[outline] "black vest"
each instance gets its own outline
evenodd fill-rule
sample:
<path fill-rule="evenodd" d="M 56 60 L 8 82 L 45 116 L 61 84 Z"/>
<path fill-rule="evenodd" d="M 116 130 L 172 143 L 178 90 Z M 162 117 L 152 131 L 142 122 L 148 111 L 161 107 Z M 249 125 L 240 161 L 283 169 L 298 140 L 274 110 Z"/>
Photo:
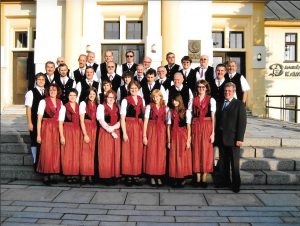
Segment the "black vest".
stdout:
<path fill-rule="evenodd" d="M 90 87 L 86 81 L 87 80 L 85 80 L 81 82 L 81 87 L 82 87 L 79 99 L 79 104 L 82 101 L 84 101 L 88 95 L 88 91 Z M 96 88 L 97 92 L 98 90 L 99 83 L 95 81 L 93 81 L 92 87 Z"/>
<path fill-rule="evenodd" d="M 165 90 L 169 90 L 171 86 L 171 81 L 172 83 L 171 79 L 167 78 L 162 84 L 165 89 Z M 159 82 L 159 81 L 160 80 L 156 81 Z"/>
<path fill-rule="evenodd" d="M 47 75 L 45 73 L 45 78 L 46 76 L 45 81 L 45 86 L 43 87 L 47 88 L 51 85 L 49 84 L 55 83 L 55 76 L 54 76 L 52 81 L 50 82 L 48 79 Z"/>
<path fill-rule="evenodd" d="M 148 84 L 147 84 L 143 86 L 142 87 L 143 96 L 145 103 L 145 105 L 148 105 L 151 101 L 150 97 L 152 92 L 155 89 L 159 89 L 160 91 L 161 84 L 156 82 L 155 82 L 153 87 L 152 88 L 151 92 L 148 87 Z"/>
<path fill-rule="evenodd" d="M 135 118 L 136 116 L 136 112 L 134 106 L 128 103 L 126 111 L 126 117 L 131 117 Z M 138 114 L 138 118 L 143 118 L 143 113 L 141 109 L 139 116 Z"/>
<path fill-rule="evenodd" d="M 171 86 L 169 90 L 169 94 L 168 107 L 172 109 L 174 108 L 173 103 L 172 105 L 172 101 L 179 93 L 182 96 L 183 102 L 186 109 L 188 109 L 189 97 L 189 88 L 185 85 L 184 84 L 181 90 L 182 91 L 177 91 L 177 90 L 174 85 L 172 86 Z"/>
<path fill-rule="evenodd" d="M 183 83 L 189 87 L 191 90 L 193 94 L 195 92 L 197 79 L 196 78 L 196 71 L 193 69 L 191 69 L 187 77 L 184 76 L 183 71 L 184 70 L 180 70 L 180 71 L 183 75 L 184 81 Z"/>
<path fill-rule="evenodd" d="M 227 80 L 225 76 L 225 80 L 220 87 L 217 87 L 216 82 L 215 84 L 215 79 L 214 81 L 210 83 L 211 92 L 211 96 L 216 100 L 218 106 L 219 103 L 223 103 L 225 98 L 224 95 L 224 87 L 227 82 L 228 82 L 228 78 Z"/>
<path fill-rule="evenodd" d="M 179 71 L 180 67 L 179 65 L 175 64 L 174 65 L 170 70 L 168 66 L 169 65 L 165 65 L 165 67 L 167 71 L 167 77 L 171 79 L 169 80 L 173 81 L 174 77 L 174 74 Z"/>
<path fill-rule="evenodd" d="M 128 68 L 127 63 L 123 63 L 125 64 L 122 64 L 122 71 L 123 73 L 127 71 L 131 71 L 131 72 L 135 73 L 137 66 L 137 64 L 135 63 L 133 63 L 130 69 Z"/>
<path fill-rule="evenodd" d="M 68 96 L 70 89 L 71 89 L 73 88 L 73 84 L 74 80 L 69 78 L 66 84 L 64 86 L 62 83 L 60 78 L 57 78 L 55 81 L 55 82 L 61 89 L 62 93 L 60 97 L 61 101 L 62 99 L 63 104 L 66 104 L 68 101 Z"/>
<path fill-rule="evenodd" d="M 45 96 L 42 96 L 40 93 L 37 88 L 33 88 L 32 90 L 33 96 L 33 100 L 31 110 L 31 117 L 33 125 L 35 125 L 36 127 L 37 121 L 37 117 L 38 107 L 40 100 L 44 99 Z"/>
<path fill-rule="evenodd" d="M 138 80 L 137 76 L 134 76 L 134 80 L 139 82 L 140 86 L 143 86 L 147 84 L 147 81 L 145 75 L 141 81 Z"/>
<path fill-rule="evenodd" d="M 241 100 L 242 102 L 243 97 L 243 93 L 241 83 L 241 74 L 237 73 L 235 75 L 231 80 L 228 73 L 225 76 L 225 77 L 229 82 L 233 82 L 236 86 L 236 91 L 237 99 Z"/>
<path fill-rule="evenodd" d="M 115 75 L 112 81 L 111 80 L 112 86 L 112 88 L 116 93 L 117 91 L 120 86 L 122 81 L 122 77 L 120 75 L 116 74 Z M 106 73 L 105 75 L 101 75 L 101 80 L 102 82 L 106 80 L 109 81 L 110 81 L 108 76 L 107 75 Z"/>
<path fill-rule="evenodd" d="M 127 89 L 126 91 L 125 85 L 121 86 L 120 87 L 120 102 L 126 97 L 129 95 Z"/>
<path fill-rule="evenodd" d="M 102 75 L 107 75 L 107 72 L 106 63 L 104 62 L 100 64 L 101 78 L 102 80 Z M 117 69 L 117 64 L 115 62 L 115 74 Z"/>
<path fill-rule="evenodd" d="M 76 84 L 79 82 L 81 82 L 85 80 L 86 78 L 85 74 L 83 77 L 81 74 L 79 70 L 80 69 L 78 69 L 73 72 L 73 73 Z"/>

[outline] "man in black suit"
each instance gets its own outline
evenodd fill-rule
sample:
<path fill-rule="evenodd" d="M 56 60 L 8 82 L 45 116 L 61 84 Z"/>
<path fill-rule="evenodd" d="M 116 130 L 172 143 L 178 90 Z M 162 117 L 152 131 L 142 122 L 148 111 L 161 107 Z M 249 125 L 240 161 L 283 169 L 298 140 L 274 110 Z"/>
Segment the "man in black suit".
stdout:
<path fill-rule="evenodd" d="M 224 90 L 224 94 L 225 98 L 223 106 L 217 110 L 216 117 L 216 142 L 219 149 L 220 156 L 221 162 L 224 162 L 220 166 L 220 171 L 222 174 L 223 183 L 216 186 L 220 187 L 232 185 L 232 190 L 236 193 L 240 191 L 240 171 L 239 167 L 240 155 L 240 147 L 242 146 L 247 123 L 246 112 L 245 108 L 243 103 L 234 97 L 236 89 L 235 83 L 229 82 L 225 84 Z M 230 167 L 231 165 L 232 180 L 232 184 L 230 178 Z"/>
<path fill-rule="evenodd" d="M 196 89 L 196 82 L 198 81 L 196 77 L 196 72 L 195 70 L 191 68 L 192 59 L 188 56 L 185 56 L 181 58 L 182 68 L 179 72 L 181 72 L 183 76 L 184 80 L 184 82 L 183 83 L 188 86 L 189 89 L 194 93 Z"/>
<path fill-rule="evenodd" d="M 105 50 L 104 57 L 104 62 L 100 64 L 100 72 L 102 78 L 102 75 L 106 75 L 107 73 L 107 63 L 113 61 L 113 52 L 109 50 L 107 50 L 106 52 Z M 114 71 L 116 74 L 117 70 L 117 65 L 115 62 L 115 69 Z"/>
<path fill-rule="evenodd" d="M 80 82 L 86 79 L 85 73 L 87 60 L 87 56 L 83 54 L 80 54 L 79 59 L 78 57 L 79 68 L 74 71 L 73 72 L 73 79 L 74 79 L 76 83 Z"/>
<path fill-rule="evenodd" d="M 111 82 L 112 86 L 112 88 L 116 93 L 122 82 L 122 77 L 119 75 L 115 73 L 115 63 L 113 62 L 108 62 L 106 63 L 107 67 L 107 74 L 102 74 L 101 76 L 101 80 L 102 82 L 106 80 Z"/>
<path fill-rule="evenodd" d="M 203 79 L 210 83 L 215 79 L 214 72 L 214 71 L 213 67 L 209 66 L 208 67 L 208 63 L 209 59 L 207 55 L 201 55 L 200 58 L 200 66 L 195 68 L 196 73 L 197 81 Z"/>
<path fill-rule="evenodd" d="M 125 71 L 130 71 L 134 73 L 135 73 L 137 66 L 136 62 L 135 64 L 134 61 L 134 52 L 132 50 L 128 50 L 126 53 L 126 63 L 122 64 L 122 73 L 127 72 Z"/>
<path fill-rule="evenodd" d="M 94 67 L 93 68 L 95 73 L 94 74 L 94 80 L 99 81 L 101 76 L 101 73 L 99 65 L 95 62 L 95 53 L 90 51 L 87 54 L 87 62 L 86 66 Z"/>
<path fill-rule="evenodd" d="M 167 76 L 167 71 L 165 67 L 166 66 L 159 66 L 157 69 L 157 73 L 159 77 L 159 79 L 155 82 L 157 82 L 164 86 L 165 90 L 169 90 L 169 88 L 173 85 L 174 85 L 173 81 L 169 78 Z"/>
<path fill-rule="evenodd" d="M 168 64 L 164 66 L 166 68 L 167 72 L 167 77 L 170 78 L 171 82 L 172 80 L 173 82 L 174 74 L 180 70 L 180 66 L 179 65 L 175 63 L 175 54 L 172 52 L 168 52 L 166 55 L 166 59 L 168 63 Z"/>

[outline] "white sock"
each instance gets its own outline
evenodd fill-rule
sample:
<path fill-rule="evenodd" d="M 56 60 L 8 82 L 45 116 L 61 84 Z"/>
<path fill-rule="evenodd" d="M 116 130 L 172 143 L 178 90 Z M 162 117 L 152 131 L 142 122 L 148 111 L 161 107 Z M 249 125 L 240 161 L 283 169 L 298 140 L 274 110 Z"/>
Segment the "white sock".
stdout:
<path fill-rule="evenodd" d="M 36 161 L 37 149 L 37 147 L 31 147 L 31 150 L 33 159 L 33 163 L 37 162 Z"/>

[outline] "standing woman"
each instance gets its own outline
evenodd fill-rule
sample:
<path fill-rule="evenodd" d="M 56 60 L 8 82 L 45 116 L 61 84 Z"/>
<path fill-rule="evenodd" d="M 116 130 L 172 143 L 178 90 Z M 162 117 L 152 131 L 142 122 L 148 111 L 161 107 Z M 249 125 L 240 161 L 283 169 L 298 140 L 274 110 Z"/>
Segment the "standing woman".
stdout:
<path fill-rule="evenodd" d="M 169 158 L 169 176 L 172 182 L 172 187 L 184 187 L 185 183 L 185 177 L 190 176 L 192 172 L 191 145 L 191 126 L 190 128 L 191 120 L 191 115 L 190 111 L 185 109 L 183 101 L 181 95 L 176 95 L 172 101 L 172 105 L 174 106 L 174 109 L 170 110 L 168 114 L 168 125 L 167 130 L 168 138 Z"/>
<path fill-rule="evenodd" d="M 56 180 L 54 180 L 53 175 L 60 173 L 60 154 L 59 131 L 59 122 L 58 122 L 60 111 L 62 104 L 61 100 L 57 98 L 59 98 L 61 94 L 61 91 L 57 84 L 51 83 L 45 92 L 46 98 L 40 101 L 38 106 L 37 137 L 37 143 L 41 144 L 40 149 L 40 154 L 37 167 L 37 172 L 44 174 L 43 183 L 50 186 L 51 182 L 56 184 Z"/>
<path fill-rule="evenodd" d="M 101 126 L 98 139 L 98 158 L 99 178 L 104 179 L 105 185 L 116 185 L 117 180 L 120 176 L 120 160 L 121 152 L 120 129 L 120 120 L 119 109 L 116 103 L 116 94 L 112 89 L 106 92 L 103 105 L 98 105 L 97 112 L 97 119 Z"/>
<path fill-rule="evenodd" d="M 130 186 L 133 184 L 140 186 L 142 184 L 139 178 L 142 172 L 142 165 L 143 143 L 142 137 L 143 133 L 143 123 L 142 119 L 143 117 L 144 103 L 142 98 L 138 95 L 138 91 L 140 87 L 139 83 L 136 81 L 131 81 L 128 86 L 129 91 L 130 95 L 123 99 L 121 103 L 121 126 L 123 134 L 122 149 L 122 173 L 125 177 L 125 185 Z"/>
<path fill-rule="evenodd" d="M 205 188 L 208 186 L 206 181 L 207 173 L 213 172 L 214 150 L 213 151 L 214 133 L 215 115 L 216 107 L 216 103 L 215 99 L 210 96 L 210 86 L 206 80 L 199 80 L 196 84 L 196 96 L 193 100 L 193 109 L 192 132 L 192 151 L 194 182 L 194 186 L 201 186 Z"/>
<path fill-rule="evenodd" d="M 150 96 L 151 101 L 149 105 L 146 106 L 144 120 L 143 134 L 144 152 L 144 156 L 143 163 L 144 173 L 150 176 L 150 185 L 153 186 L 157 185 L 162 187 L 162 182 L 160 177 L 164 176 L 166 172 L 166 121 L 168 108 L 165 105 L 161 91 L 158 89 L 152 90 L 151 97 Z"/>
<path fill-rule="evenodd" d="M 59 119 L 59 127 L 61 147 L 61 152 L 62 174 L 66 175 L 67 183 L 77 183 L 77 177 L 75 177 L 79 175 L 79 161 L 81 146 L 81 133 L 80 124 L 79 109 L 79 105 L 76 101 L 78 94 L 76 89 L 72 88 L 69 92 L 68 97 L 69 102 L 64 105 L 66 106 L 62 106 L 62 111 L 64 112 L 63 117 Z"/>
<path fill-rule="evenodd" d="M 86 100 L 81 102 L 79 107 L 80 119 L 80 123 L 82 131 L 83 137 L 81 146 L 80 159 L 80 167 L 81 183 L 84 184 L 88 181 L 91 184 L 93 184 L 92 176 L 94 175 L 94 162 L 95 148 L 96 140 L 97 124 L 96 115 L 98 99 L 97 96 L 97 89 L 93 87 L 88 89 L 87 96 Z"/>

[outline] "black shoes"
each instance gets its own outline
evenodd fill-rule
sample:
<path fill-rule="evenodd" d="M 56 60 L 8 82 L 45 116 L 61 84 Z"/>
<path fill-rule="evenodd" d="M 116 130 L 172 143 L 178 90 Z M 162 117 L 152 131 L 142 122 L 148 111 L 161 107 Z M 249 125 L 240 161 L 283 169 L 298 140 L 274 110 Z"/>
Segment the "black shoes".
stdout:
<path fill-rule="evenodd" d="M 143 184 L 139 177 L 134 177 L 133 180 L 133 184 L 137 186 L 142 186 Z"/>
<path fill-rule="evenodd" d="M 51 185 L 50 176 L 46 175 L 48 176 L 44 176 L 43 179 L 43 183 L 48 186 Z"/>

